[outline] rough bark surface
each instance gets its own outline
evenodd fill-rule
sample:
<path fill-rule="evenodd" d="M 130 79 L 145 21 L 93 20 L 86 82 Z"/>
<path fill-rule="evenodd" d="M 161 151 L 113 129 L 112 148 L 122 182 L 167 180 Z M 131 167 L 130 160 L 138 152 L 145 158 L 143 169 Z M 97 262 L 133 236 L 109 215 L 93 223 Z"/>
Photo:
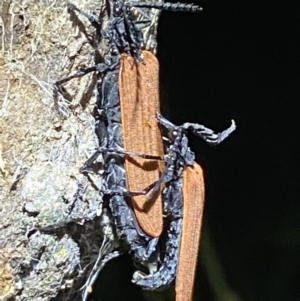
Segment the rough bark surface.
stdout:
<path fill-rule="evenodd" d="M 75 72 L 78 67 L 93 64 L 93 48 L 70 20 L 65 1 L 19 1 L 3 1 L 1 9 L 1 69 L 0 74 L 1 112 L 1 191 L 0 266 L 1 300 L 12 298 L 19 300 L 49 300 L 56 297 L 61 288 L 73 287 L 73 281 L 80 280 L 80 271 L 91 259 L 97 251 L 101 237 L 94 239 L 95 233 L 93 224 L 71 229 L 69 234 L 59 237 L 37 233 L 28 239 L 26 235 L 28 230 L 38 225 L 44 226 L 58 223 L 65 220 L 68 208 L 79 183 L 87 187 L 80 208 L 93 211 L 98 197 L 97 191 L 78 170 L 87 157 L 95 148 L 92 111 L 94 102 L 91 85 L 91 75 L 69 84 L 67 88 L 74 97 L 69 101 L 56 95 L 52 82 Z M 75 212 L 71 219 L 75 219 L 75 215 L 84 218 L 85 212 Z M 89 10 L 88 2 L 76 1 L 79 3 Z M 72 233 L 79 233 L 76 239 Z M 95 177 L 96 185 L 100 182 Z"/>

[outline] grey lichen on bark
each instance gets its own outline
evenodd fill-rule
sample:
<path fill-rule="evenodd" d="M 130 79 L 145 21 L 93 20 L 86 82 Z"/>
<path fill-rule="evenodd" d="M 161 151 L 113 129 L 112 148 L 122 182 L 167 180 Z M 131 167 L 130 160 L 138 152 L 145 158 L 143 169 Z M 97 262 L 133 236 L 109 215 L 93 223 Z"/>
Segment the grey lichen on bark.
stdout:
<path fill-rule="evenodd" d="M 93 49 L 82 35 L 73 25 L 67 10 L 66 1 L 6 1 L 1 4 L 1 69 L 0 73 L 1 105 L 1 169 L 0 254 L 1 300 L 12 298 L 16 300 L 50 300 L 56 297 L 61 288 L 72 287 L 73 280 L 80 280 L 82 270 L 96 254 L 101 242 L 100 231 L 96 232 L 94 224 L 88 224 L 84 227 L 77 227 L 61 237 L 43 234 L 37 232 L 28 238 L 27 231 L 34 227 L 55 224 L 65 220 L 70 203 L 79 183 L 86 188 L 83 198 L 79 200 L 73 214 L 69 219 L 87 219 L 86 212 L 99 210 L 99 198 L 96 186 L 100 186 L 100 179 L 95 178 L 94 187 L 77 171 L 96 145 L 93 129 L 94 119 L 92 115 L 95 99 L 86 93 L 90 90 L 91 75 L 69 86 L 75 97 L 70 102 L 60 97 L 54 98 L 53 82 L 73 72 L 81 65 L 89 65 L 93 63 Z M 12 274 L 8 283 L 6 273 Z"/>
<path fill-rule="evenodd" d="M 95 90 L 97 76 L 94 72 L 66 83 L 64 86 L 70 97 L 61 97 L 53 87 L 55 81 L 75 73 L 81 68 L 95 65 L 95 49 L 104 57 L 109 53 L 109 46 L 105 41 L 95 39 L 93 26 L 83 17 L 73 19 L 67 10 L 67 0 L 3 0 L 0 7 L 0 203 L 0 300 L 69 300 L 80 300 L 80 294 L 73 293 L 81 286 L 98 253 L 103 237 L 99 216 L 102 211 L 102 202 L 99 198 L 98 190 L 101 186 L 101 175 L 84 175 L 79 173 L 79 169 L 97 147 L 97 140 L 94 130 L 95 119 L 93 113 L 96 101 Z M 151 26 L 143 29 L 146 49 L 156 50 L 156 30 L 159 10 L 151 9 Z M 67 219 L 83 225 L 69 224 L 62 235 L 44 234 L 34 230 L 36 226 L 56 225 Z M 99 14 L 104 4 L 101 0 L 90 1 L 74 0 L 74 4 L 84 11 Z M 68 210 L 79 185 L 82 189 L 82 193 L 69 217 Z M 143 9 L 133 9 L 138 19 Z M 103 25 L 107 26 L 107 15 Z"/>

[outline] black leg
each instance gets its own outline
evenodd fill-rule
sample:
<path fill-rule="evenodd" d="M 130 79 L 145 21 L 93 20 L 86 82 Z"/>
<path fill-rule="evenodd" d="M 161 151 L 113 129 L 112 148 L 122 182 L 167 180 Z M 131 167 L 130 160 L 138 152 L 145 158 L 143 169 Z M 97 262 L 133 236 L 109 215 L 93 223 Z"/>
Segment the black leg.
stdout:
<path fill-rule="evenodd" d="M 73 4 L 72 3 L 68 3 L 68 10 L 71 11 L 76 11 L 87 18 L 91 23 L 93 26 L 100 30 L 101 29 L 102 21 L 99 17 L 93 14 L 89 14 L 83 11 L 78 8 Z"/>
<path fill-rule="evenodd" d="M 115 149 L 99 148 L 84 164 L 80 169 L 80 172 L 83 172 L 87 170 L 89 165 L 91 165 L 98 157 L 101 153 L 113 153 L 122 155 L 126 155 L 134 157 L 140 157 L 145 159 L 156 160 L 164 160 L 164 156 L 157 156 L 145 154 L 134 152 L 127 151 Z"/>
<path fill-rule="evenodd" d="M 190 129 L 196 136 L 200 137 L 206 142 L 211 145 L 217 145 L 221 143 L 224 140 L 236 129 L 236 125 L 234 121 L 233 119 L 231 122 L 231 126 L 225 130 L 219 133 L 214 133 L 214 131 L 200 124 L 186 123 L 181 126 L 186 129 Z"/>

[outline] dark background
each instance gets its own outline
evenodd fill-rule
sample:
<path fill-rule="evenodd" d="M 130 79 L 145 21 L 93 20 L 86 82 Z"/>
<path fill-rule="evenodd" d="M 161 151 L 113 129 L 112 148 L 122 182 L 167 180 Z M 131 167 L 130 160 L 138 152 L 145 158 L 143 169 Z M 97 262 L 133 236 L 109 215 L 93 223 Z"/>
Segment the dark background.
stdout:
<path fill-rule="evenodd" d="M 237 130 L 227 141 L 216 147 L 207 146 L 201 139 L 190 136 L 190 146 L 196 152 L 197 162 L 205 169 L 206 183 L 206 199 L 204 231 L 208 232 L 212 241 L 213 253 L 201 247 L 195 289 L 195 300 L 204 301 L 217 300 L 234 300 L 265 301 L 300 300 L 300 202 L 299 197 L 298 154 L 300 99 L 300 46 L 300 11 L 294 2 L 217 0 L 194 1 L 204 7 L 201 14 L 163 12 L 160 19 L 158 40 L 159 44 L 158 56 L 161 68 L 161 90 L 164 115 L 178 125 L 186 121 L 202 123 L 219 132 L 228 126 L 232 118 L 236 120 Z M 134 286 L 127 286 L 132 273 L 125 258 L 111 264 L 121 276 L 110 284 L 118 282 L 120 291 L 115 291 L 112 300 L 143 300 Z M 216 290 L 223 291 L 217 284 L 220 272 L 216 272 L 216 276 L 209 279 L 211 265 L 204 261 L 208 259 L 219 262 L 227 284 L 240 298 L 226 296 L 222 299 L 216 297 Z M 103 289 L 110 285 L 103 271 L 100 283 Z M 105 294 L 101 294 L 101 300 L 105 300 Z M 128 269 L 128 277 L 123 276 Z"/>

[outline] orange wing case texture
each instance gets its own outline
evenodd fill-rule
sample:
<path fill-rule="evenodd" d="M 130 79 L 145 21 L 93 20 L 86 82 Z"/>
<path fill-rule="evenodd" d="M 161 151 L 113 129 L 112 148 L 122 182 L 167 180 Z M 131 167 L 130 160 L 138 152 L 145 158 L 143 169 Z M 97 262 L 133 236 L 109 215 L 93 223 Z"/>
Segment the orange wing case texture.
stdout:
<path fill-rule="evenodd" d="M 195 274 L 197 263 L 200 236 L 201 232 L 202 220 L 204 204 L 204 180 L 202 167 L 196 163 L 194 163 L 193 167 L 187 167 L 183 173 L 183 194 L 184 202 L 182 232 L 178 267 L 177 271 L 176 284 L 175 291 L 176 289 L 176 301 L 191 301 L 192 297 Z"/>
<path fill-rule="evenodd" d="M 157 122 L 156 115 L 160 108 L 159 99 L 159 65 L 155 56 L 150 51 L 143 51 L 142 56 L 145 64 L 140 63 L 135 60 L 130 55 L 123 54 L 120 61 L 119 88 L 121 107 L 122 125 L 124 150 L 157 156 L 163 156 L 164 152 L 163 143 L 160 130 Z M 157 237 L 161 234 L 163 226 L 162 203 L 161 191 L 158 191 L 146 204 L 147 195 L 136 196 L 132 197 L 133 207 L 139 224 L 145 233 L 153 237 Z M 128 189 L 133 192 L 141 191 L 160 178 L 164 165 L 162 161 L 145 159 L 138 157 L 132 157 L 127 155 L 125 165 L 127 175 Z"/>

